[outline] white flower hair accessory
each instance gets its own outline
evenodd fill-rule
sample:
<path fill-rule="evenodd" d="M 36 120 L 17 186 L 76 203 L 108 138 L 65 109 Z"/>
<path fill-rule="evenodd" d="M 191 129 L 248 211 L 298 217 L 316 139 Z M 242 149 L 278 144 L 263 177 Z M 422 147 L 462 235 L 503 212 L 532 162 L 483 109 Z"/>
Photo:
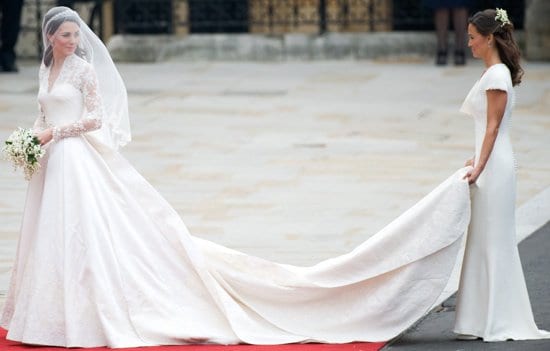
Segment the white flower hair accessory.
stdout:
<path fill-rule="evenodd" d="M 496 13 L 495 20 L 501 22 L 501 27 L 502 27 L 507 24 L 511 24 L 511 23 L 508 17 L 507 12 L 505 9 L 500 8 L 496 8 Z"/>

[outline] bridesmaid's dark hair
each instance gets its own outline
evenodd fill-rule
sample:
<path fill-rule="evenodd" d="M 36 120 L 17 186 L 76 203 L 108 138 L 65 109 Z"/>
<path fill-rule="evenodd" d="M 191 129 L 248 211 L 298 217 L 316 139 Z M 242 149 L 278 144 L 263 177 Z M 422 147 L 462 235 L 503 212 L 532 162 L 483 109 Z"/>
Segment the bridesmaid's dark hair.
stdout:
<path fill-rule="evenodd" d="M 73 12 L 69 12 L 65 15 L 59 16 L 56 19 L 55 16 L 69 8 L 59 7 L 60 11 L 56 12 L 54 11 L 50 11 L 45 15 L 43 23 L 47 24 L 47 28 L 43 28 L 43 30 L 47 30 L 46 36 L 50 36 L 54 34 L 64 22 L 72 22 L 76 24 L 80 27 L 80 20 L 77 15 Z M 46 67 L 50 66 L 53 60 L 53 48 L 49 44 L 44 53 L 43 60 Z M 85 51 L 81 48 L 78 45 L 74 53 L 81 57 L 85 57 Z"/>
<path fill-rule="evenodd" d="M 524 71 L 520 65 L 520 58 L 521 56 L 519 48 L 513 36 L 513 24 L 510 22 L 504 23 L 496 19 L 497 13 L 495 9 L 488 9 L 476 13 L 471 17 L 469 18 L 468 22 L 474 26 L 481 35 L 486 36 L 493 34 L 500 59 L 510 69 L 513 86 L 520 85 Z"/>

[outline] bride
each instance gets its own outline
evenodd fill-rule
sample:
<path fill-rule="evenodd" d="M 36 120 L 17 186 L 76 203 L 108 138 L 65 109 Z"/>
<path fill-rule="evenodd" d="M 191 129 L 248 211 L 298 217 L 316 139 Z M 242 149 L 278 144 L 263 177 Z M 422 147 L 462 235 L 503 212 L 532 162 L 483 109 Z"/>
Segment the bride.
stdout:
<path fill-rule="evenodd" d="M 42 170 L 30 180 L 16 259 L 0 325 L 9 331 L 6 338 L 31 344 L 71 347 L 125 347 L 195 343 L 235 343 L 272 344 L 308 342 L 386 341 L 401 333 L 444 298 L 444 291 L 454 266 L 464 233 L 470 221 L 470 196 L 467 178 L 472 179 L 478 167 L 459 170 L 406 212 L 351 252 L 310 267 L 299 267 L 275 263 L 241 253 L 190 235 L 178 214 L 137 172 L 116 150 L 131 140 L 125 86 L 105 47 L 73 10 L 56 6 L 45 15 L 42 29 L 45 50 L 39 74 L 40 86 L 38 96 L 40 112 L 34 128 L 47 153 L 41 161 Z M 514 334 L 514 338 L 536 338 L 534 322 L 527 332 Z M 475 330 L 465 329 L 460 331 L 482 336 Z"/>

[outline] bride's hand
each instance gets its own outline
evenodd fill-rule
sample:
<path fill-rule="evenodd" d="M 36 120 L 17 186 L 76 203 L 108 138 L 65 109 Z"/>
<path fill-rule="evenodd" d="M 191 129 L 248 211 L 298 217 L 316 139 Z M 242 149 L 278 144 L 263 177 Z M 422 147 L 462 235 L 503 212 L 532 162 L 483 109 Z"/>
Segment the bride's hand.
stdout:
<path fill-rule="evenodd" d="M 46 144 L 52 140 L 53 136 L 52 128 L 48 128 L 38 133 L 36 136 L 40 142 L 41 145 L 45 145 Z"/>

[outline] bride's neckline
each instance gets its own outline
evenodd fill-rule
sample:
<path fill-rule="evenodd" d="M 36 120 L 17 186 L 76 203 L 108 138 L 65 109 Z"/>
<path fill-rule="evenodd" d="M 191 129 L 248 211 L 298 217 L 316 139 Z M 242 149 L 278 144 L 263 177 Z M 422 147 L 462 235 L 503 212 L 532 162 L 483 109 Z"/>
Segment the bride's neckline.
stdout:
<path fill-rule="evenodd" d="M 53 64 L 48 67 L 47 82 L 47 93 L 50 94 L 58 81 L 62 75 L 66 64 L 72 57 L 74 55 L 69 55 L 64 59 L 62 64 L 57 75 L 53 81 L 50 80 L 50 77 L 53 66 Z"/>

